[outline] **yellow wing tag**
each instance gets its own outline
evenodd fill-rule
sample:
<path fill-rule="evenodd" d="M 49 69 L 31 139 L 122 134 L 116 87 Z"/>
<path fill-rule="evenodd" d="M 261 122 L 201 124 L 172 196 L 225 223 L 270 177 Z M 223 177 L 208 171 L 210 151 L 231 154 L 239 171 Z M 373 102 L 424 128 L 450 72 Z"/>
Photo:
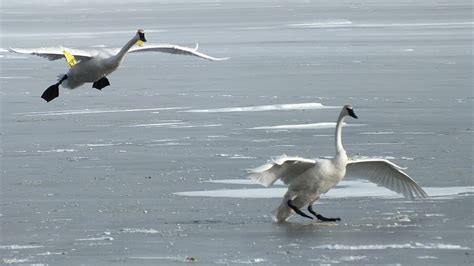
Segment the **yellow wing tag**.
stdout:
<path fill-rule="evenodd" d="M 66 50 L 63 50 L 63 53 L 69 66 L 72 67 L 76 64 L 77 64 L 77 60 L 75 58 L 71 53 Z"/>
<path fill-rule="evenodd" d="M 138 40 L 136 44 L 138 44 L 136 45 L 140 47 L 143 46 L 143 41 L 139 40 Z"/>

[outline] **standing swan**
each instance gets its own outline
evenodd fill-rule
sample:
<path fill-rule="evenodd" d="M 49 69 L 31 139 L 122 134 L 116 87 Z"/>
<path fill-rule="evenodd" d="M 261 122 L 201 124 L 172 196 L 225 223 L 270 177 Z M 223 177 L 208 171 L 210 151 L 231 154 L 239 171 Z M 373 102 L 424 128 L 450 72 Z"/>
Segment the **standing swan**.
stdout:
<path fill-rule="evenodd" d="M 139 29 L 133 37 L 120 49 L 87 50 L 67 49 L 60 47 L 32 49 L 20 49 L 10 48 L 10 51 L 17 53 L 37 55 L 52 60 L 57 60 L 65 57 L 71 67 L 67 74 L 61 75 L 58 81 L 45 90 L 41 97 L 48 102 L 59 96 L 59 85 L 71 89 L 76 88 L 88 82 L 94 83 L 92 87 L 100 90 L 110 84 L 106 76 L 115 71 L 123 61 L 124 57 L 127 53 L 153 51 L 176 54 L 192 55 L 212 61 L 225 60 L 229 58 L 215 58 L 197 51 L 198 45 L 194 48 L 185 47 L 169 44 L 162 44 L 142 46 L 142 42 L 146 42 L 145 34 L 144 30 Z M 136 43 L 140 47 L 133 47 Z M 76 64 L 76 59 L 80 62 Z"/>
<path fill-rule="evenodd" d="M 307 206 L 308 211 L 321 221 L 340 221 L 340 218 L 327 218 L 313 211 L 312 206 L 314 202 L 336 185 L 346 176 L 365 178 L 374 183 L 401 194 L 412 200 L 416 197 L 424 198 L 428 196 L 424 190 L 410 177 L 400 169 L 402 168 L 387 160 L 379 159 L 349 160 L 342 143 L 342 126 L 346 115 L 358 119 L 350 105 L 344 105 L 337 121 L 335 137 L 336 153 L 335 157 L 331 159 L 309 159 L 283 156 L 252 170 L 249 177 L 266 186 L 272 185 L 279 178 L 289 186 L 281 204 L 274 212 L 274 221 L 279 222 L 285 222 L 294 212 L 306 218 L 314 219 L 299 209 Z"/>

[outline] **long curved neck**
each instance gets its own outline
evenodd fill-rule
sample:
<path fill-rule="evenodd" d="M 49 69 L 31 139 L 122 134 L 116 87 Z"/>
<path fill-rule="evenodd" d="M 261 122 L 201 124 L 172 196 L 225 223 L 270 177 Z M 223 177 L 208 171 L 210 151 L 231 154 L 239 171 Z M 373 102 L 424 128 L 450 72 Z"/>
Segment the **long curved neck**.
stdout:
<path fill-rule="evenodd" d="M 132 39 L 127 42 L 115 56 L 115 59 L 119 61 L 120 62 L 122 61 L 125 55 L 130 49 L 134 45 L 136 44 L 138 40 L 137 36 L 134 36 Z"/>
<path fill-rule="evenodd" d="M 341 112 L 337 121 L 336 128 L 335 137 L 336 155 L 336 156 L 342 153 L 346 154 L 344 148 L 342 144 L 342 128 L 345 115 Z"/>

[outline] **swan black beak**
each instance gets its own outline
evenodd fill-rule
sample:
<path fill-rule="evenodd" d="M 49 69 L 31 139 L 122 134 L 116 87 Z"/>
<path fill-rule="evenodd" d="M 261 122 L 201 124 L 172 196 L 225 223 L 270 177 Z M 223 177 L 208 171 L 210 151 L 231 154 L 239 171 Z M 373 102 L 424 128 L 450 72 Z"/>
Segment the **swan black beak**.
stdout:
<path fill-rule="evenodd" d="M 145 33 L 141 31 L 139 32 L 138 32 L 140 40 L 143 42 L 147 42 L 146 38 L 145 37 Z"/>
<path fill-rule="evenodd" d="M 348 108 L 347 108 L 348 112 L 348 114 L 352 117 L 356 119 L 358 119 L 357 114 L 356 116 L 353 110 L 354 109 Z"/>

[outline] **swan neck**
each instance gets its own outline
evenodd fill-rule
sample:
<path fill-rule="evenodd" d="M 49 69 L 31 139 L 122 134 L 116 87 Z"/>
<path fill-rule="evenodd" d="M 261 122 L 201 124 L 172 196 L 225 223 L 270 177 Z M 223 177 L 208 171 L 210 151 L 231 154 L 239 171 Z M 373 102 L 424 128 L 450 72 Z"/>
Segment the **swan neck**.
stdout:
<path fill-rule="evenodd" d="M 336 152 L 336 156 L 342 153 L 346 154 L 344 148 L 342 144 L 342 128 L 345 116 L 343 113 L 341 113 L 337 121 L 336 127 L 335 138 Z"/>
<path fill-rule="evenodd" d="M 115 57 L 119 62 L 122 61 L 126 53 L 135 45 L 138 40 L 136 36 L 133 37 L 133 38 L 126 43 L 116 55 Z"/>

